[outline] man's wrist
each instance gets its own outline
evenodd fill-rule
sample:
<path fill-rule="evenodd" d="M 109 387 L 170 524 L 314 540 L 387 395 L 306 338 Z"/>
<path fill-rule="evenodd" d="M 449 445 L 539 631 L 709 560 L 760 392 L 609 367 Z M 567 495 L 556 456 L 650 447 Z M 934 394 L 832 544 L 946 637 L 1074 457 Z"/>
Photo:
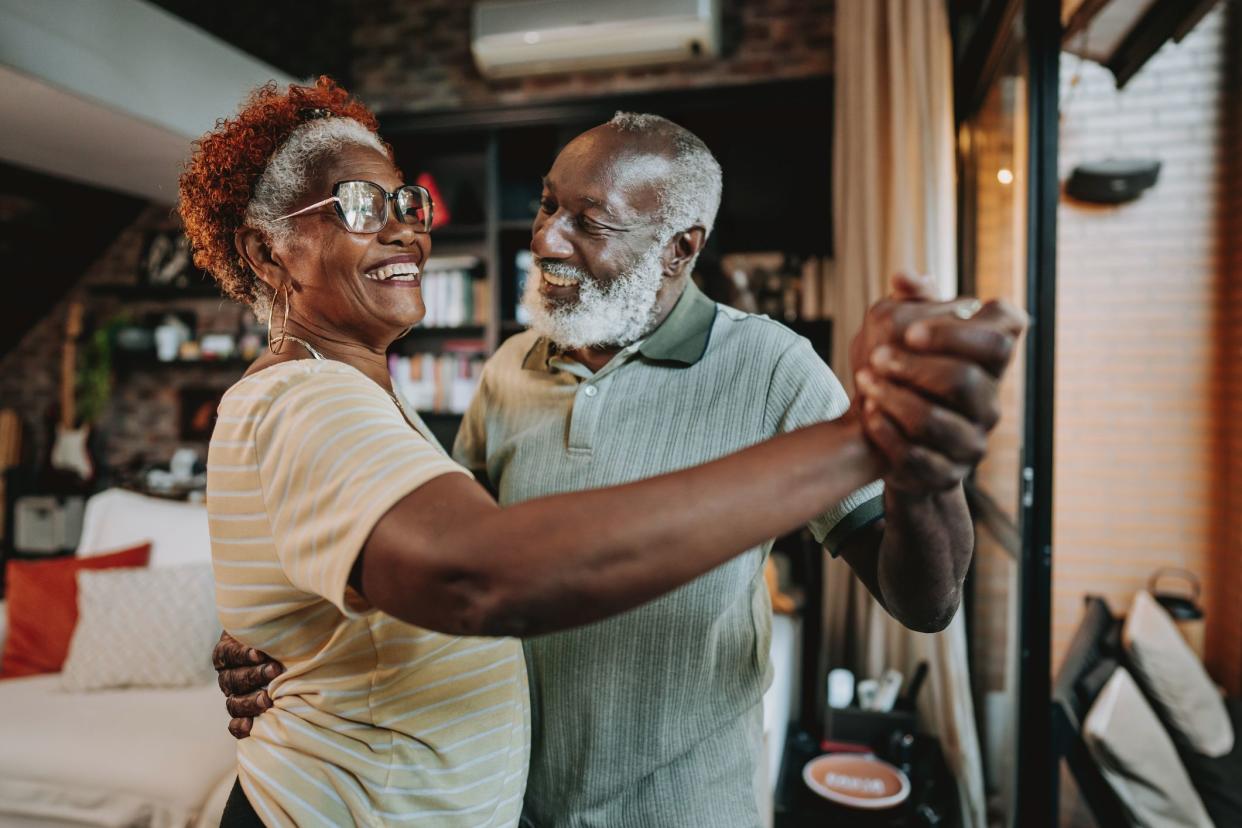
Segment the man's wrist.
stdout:
<path fill-rule="evenodd" d="M 884 478 L 885 488 L 885 507 L 887 516 L 921 512 L 931 509 L 939 509 L 949 501 L 956 498 L 962 492 L 962 485 L 959 483 L 945 490 L 934 490 L 903 488 L 900 483 L 894 485 L 888 478 Z"/>

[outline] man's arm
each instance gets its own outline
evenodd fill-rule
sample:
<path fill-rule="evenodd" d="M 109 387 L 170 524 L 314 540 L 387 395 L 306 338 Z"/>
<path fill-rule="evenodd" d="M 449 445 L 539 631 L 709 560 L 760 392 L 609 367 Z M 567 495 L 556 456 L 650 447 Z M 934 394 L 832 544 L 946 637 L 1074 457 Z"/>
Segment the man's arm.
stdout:
<path fill-rule="evenodd" d="M 988 434 L 999 418 L 998 385 L 1012 355 L 1014 343 L 1025 327 L 1025 315 L 1005 303 L 990 303 L 968 319 L 961 313 L 924 314 L 935 304 L 915 301 L 915 315 L 896 319 L 881 308 L 879 326 L 896 344 L 875 349 L 857 376 L 865 432 L 890 462 L 892 471 L 886 476 L 885 519 L 848 539 L 839 552 L 886 610 L 905 625 L 921 632 L 936 632 L 947 626 L 959 606 L 962 584 L 973 553 L 973 527 L 961 482 L 983 455 Z"/>
<path fill-rule="evenodd" d="M 960 485 L 947 493 L 938 493 L 925 498 L 909 497 L 890 488 L 885 491 L 886 517 L 852 534 L 837 551 L 886 611 L 909 629 L 932 634 L 944 629 L 952 619 L 960 601 L 961 587 L 973 552 L 973 527 Z"/>

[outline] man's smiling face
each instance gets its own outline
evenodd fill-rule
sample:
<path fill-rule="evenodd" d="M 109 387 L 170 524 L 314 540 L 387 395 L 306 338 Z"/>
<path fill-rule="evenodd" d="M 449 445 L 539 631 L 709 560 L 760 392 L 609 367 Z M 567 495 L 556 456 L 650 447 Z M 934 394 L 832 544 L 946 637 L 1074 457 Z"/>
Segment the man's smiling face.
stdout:
<path fill-rule="evenodd" d="M 648 333 L 655 317 L 658 295 L 666 274 L 663 249 L 671 232 L 660 218 L 660 187 L 672 169 L 670 159 L 656 146 L 604 124 L 583 134 L 564 148 L 545 177 L 540 210 L 534 222 L 531 247 L 535 262 L 522 301 L 532 316 L 532 327 L 564 348 L 627 345 Z"/>

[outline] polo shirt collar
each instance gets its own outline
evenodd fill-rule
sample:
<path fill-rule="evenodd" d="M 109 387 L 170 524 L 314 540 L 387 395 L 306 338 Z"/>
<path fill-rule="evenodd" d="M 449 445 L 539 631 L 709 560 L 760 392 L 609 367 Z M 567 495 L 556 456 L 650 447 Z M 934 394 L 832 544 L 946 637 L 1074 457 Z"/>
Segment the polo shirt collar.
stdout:
<path fill-rule="evenodd" d="M 687 285 L 677 303 L 667 318 L 639 347 L 640 354 L 652 360 L 676 362 L 688 366 L 696 364 L 705 354 L 716 313 L 716 303 L 704 295 L 691 280 L 687 280 Z"/>
<path fill-rule="evenodd" d="M 705 354 L 716 312 L 716 304 L 702 293 L 691 279 L 686 286 L 670 314 L 641 344 L 638 349 L 643 356 L 652 360 L 678 363 L 688 366 L 696 364 Z M 529 350 L 522 363 L 523 369 L 550 371 L 549 360 L 559 352 L 550 340 L 540 336 Z"/>

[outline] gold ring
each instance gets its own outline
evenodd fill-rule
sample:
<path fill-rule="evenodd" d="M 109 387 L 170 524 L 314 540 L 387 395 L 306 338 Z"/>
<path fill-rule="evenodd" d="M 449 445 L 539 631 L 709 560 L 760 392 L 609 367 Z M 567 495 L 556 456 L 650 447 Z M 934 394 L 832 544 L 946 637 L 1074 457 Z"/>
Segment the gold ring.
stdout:
<path fill-rule="evenodd" d="M 954 308 L 952 312 L 954 316 L 964 321 L 972 319 L 981 308 L 982 304 L 979 300 L 975 299 L 966 304 Z"/>

